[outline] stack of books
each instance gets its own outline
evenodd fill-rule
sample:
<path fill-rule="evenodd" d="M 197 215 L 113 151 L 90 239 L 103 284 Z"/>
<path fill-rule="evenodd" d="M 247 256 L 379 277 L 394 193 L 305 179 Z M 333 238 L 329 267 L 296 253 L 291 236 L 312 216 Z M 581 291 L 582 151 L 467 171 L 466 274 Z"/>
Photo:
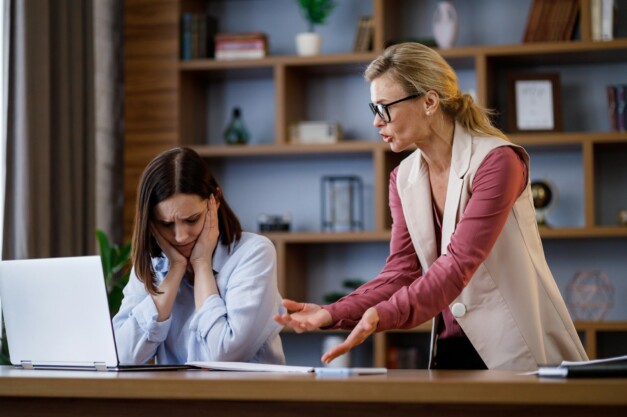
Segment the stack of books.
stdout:
<path fill-rule="evenodd" d="M 359 19 L 357 30 L 354 43 L 353 52 L 367 52 L 373 50 L 373 40 L 374 24 L 372 16 L 364 16 Z"/>
<path fill-rule="evenodd" d="M 215 35 L 215 60 L 222 60 L 247 59 L 257 59 L 266 57 L 268 50 L 268 43 L 267 36 L 263 33 L 256 33 L 223 33 Z"/>
<path fill-rule="evenodd" d="M 566 41 L 571 40 L 575 31 L 575 27 L 579 16 L 580 6 L 580 0 L 534 0 L 531 7 L 523 40 L 525 42 L 543 42 Z"/>
<path fill-rule="evenodd" d="M 191 13 L 183 13 L 181 17 L 181 59 L 184 60 L 208 58 L 212 55 L 214 49 L 213 42 L 217 27 L 217 20 L 211 16 L 205 14 Z"/>
<path fill-rule="evenodd" d="M 590 0 L 591 16 L 591 36 L 593 41 L 606 41 L 614 39 L 614 31 L 616 24 L 616 18 L 617 8 L 615 0 Z"/>
<path fill-rule="evenodd" d="M 607 85 L 608 108 L 608 112 L 611 130 L 623 132 L 627 131 L 627 84 L 622 84 L 618 85 Z"/>

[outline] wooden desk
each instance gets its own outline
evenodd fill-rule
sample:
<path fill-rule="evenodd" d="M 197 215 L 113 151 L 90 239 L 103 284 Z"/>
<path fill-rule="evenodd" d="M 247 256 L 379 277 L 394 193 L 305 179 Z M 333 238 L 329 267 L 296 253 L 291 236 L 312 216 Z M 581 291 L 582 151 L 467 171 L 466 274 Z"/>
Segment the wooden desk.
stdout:
<path fill-rule="evenodd" d="M 627 416 L 627 379 L 548 380 L 502 371 L 391 371 L 385 375 L 338 378 L 280 374 L 192 371 L 115 373 L 47 371 L 29 371 L 0 367 L 0 415 L 5 416 L 139 416 L 274 416 L 343 416 L 402 416 L 409 415 L 432 416 L 545 416 Z"/>

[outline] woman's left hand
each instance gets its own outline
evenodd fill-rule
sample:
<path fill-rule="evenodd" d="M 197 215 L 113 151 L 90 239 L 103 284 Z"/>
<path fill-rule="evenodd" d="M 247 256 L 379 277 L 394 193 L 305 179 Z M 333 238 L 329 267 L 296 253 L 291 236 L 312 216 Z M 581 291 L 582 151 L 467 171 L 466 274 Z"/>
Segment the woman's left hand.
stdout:
<path fill-rule="evenodd" d="M 379 320 L 378 314 L 375 308 L 371 306 L 364 314 L 359 322 L 349 335 L 344 342 L 334 347 L 322 355 L 321 361 L 328 364 L 337 357 L 346 353 L 353 348 L 362 343 L 376 330 Z"/>
<path fill-rule="evenodd" d="M 189 261 L 194 270 L 200 265 L 202 264 L 211 266 L 213 253 L 218 241 L 219 236 L 218 217 L 218 208 L 219 206 L 213 194 L 211 195 L 207 204 L 208 208 L 205 216 L 203 228 L 192 250 Z"/>

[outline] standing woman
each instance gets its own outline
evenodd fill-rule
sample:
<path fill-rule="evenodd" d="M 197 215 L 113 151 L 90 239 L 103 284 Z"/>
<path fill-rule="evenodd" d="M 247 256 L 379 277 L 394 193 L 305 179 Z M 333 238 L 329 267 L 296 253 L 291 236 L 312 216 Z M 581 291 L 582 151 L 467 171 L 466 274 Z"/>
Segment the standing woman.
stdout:
<path fill-rule="evenodd" d="M 159 154 L 146 168 L 139 183 L 132 255 L 133 267 L 120 310 L 113 320 L 118 352 L 122 363 L 141 364 L 155 358 L 159 364 L 180 364 L 190 361 L 233 361 L 283 364 L 285 360 L 279 335 L 281 329 L 272 316 L 284 312 L 277 286 L 275 247 L 267 238 L 242 231 L 239 221 L 225 200 L 221 190 L 204 160 L 190 148 L 175 148 Z"/>
<path fill-rule="evenodd" d="M 477 105 L 469 95 L 461 93 L 453 70 L 436 51 L 416 43 L 405 43 L 389 47 L 366 69 L 365 76 L 370 85 L 374 125 L 393 152 L 401 152 L 415 146 L 416 150 L 390 174 L 389 201 L 393 222 L 389 257 L 378 277 L 337 302 L 327 306 L 284 300 L 284 306 L 293 313 L 275 316 L 276 321 L 300 332 L 323 328 L 353 329 L 346 341 L 324 354 L 321 360 L 328 362 L 359 344 L 375 331 L 414 327 L 434 317 L 429 367 L 436 369 L 499 369 L 532 370 L 543 364 L 558 363 L 563 360 L 586 360 L 586 355 L 544 256 L 530 190 L 528 154 L 520 147 L 509 142 L 503 133 L 491 125 L 488 112 Z"/>

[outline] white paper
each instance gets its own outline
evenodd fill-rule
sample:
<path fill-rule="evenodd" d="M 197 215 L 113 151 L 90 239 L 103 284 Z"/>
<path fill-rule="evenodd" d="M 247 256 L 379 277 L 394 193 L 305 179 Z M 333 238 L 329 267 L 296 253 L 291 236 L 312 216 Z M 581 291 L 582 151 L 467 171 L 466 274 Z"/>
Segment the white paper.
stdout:
<path fill-rule="evenodd" d="M 314 373 L 321 376 L 339 376 L 368 375 L 383 374 L 387 373 L 387 368 L 366 368 L 368 367 L 338 368 L 312 367 L 254 363 L 236 362 L 204 361 L 194 361 L 185 363 L 186 365 L 213 370 L 228 371 L 257 372 L 303 373 Z"/>
<path fill-rule="evenodd" d="M 241 371 L 266 372 L 302 373 L 312 373 L 316 370 L 314 367 L 268 364 L 237 362 L 204 361 L 203 361 L 193 361 L 185 363 L 187 365 L 214 370 Z"/>
<path fill-rule="evenodd" d="M 581 366 L 590 364 L 594 364 L 607 363 L 614 362 L 627 361 L 627 355 L 622 356 L 614 357 L 593 360 L 585 361 L 562 361 L 560 366 Z"/>

